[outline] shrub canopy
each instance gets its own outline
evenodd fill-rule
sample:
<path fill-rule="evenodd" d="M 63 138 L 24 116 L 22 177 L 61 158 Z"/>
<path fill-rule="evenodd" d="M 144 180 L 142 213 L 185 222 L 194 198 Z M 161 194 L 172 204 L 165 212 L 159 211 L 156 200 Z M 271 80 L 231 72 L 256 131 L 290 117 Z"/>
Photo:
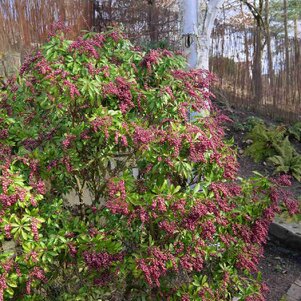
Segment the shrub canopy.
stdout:
<path fill-rule="evenodd" d="M 88 33 L 74 41 L 68 41 L 60 31 L 26 60 L 17 78 L 9 80 L 1 92 L 0 159 L 1 164 L 0 189 L 0 241 L 4 250 L 1 254 L 0 300 L 131 300 L 231 300 L 235 295 L 242 300 L 262 300 L 263 287 L 257 274 L 257 266 L 267 234 L 269 225 L 283 200 L 293 214 L 298 209 L 290 196 L 279 189 L 282 184 L 290 184 L 286 176 L 273 183 L 262 177 L 245 180 L 237 178 L 237 161 L 230 142 L 223 140 L 224 132 L 220 124 L 225 120 L 210 104 L 209 85 L 214 77 L 206 71 L 200 70 L 185 71 L 185 59 L 166 50 L 151 50 L 145 53 L 134 47 L 117 30 L 104 33 Z M 61 199 L 73 189 L 80 200 L 80 205 L 68 207 Z M 84 190 L 89 190 L 92 196 L 91 204 L 84 203 L 83 196 Z M 190 110 L 201 112 L 192 121 L 188 118 Z M 209 105 L 211 114 L 201 114 Z M 15 246 L 7 250 L 7 240 Z"/>

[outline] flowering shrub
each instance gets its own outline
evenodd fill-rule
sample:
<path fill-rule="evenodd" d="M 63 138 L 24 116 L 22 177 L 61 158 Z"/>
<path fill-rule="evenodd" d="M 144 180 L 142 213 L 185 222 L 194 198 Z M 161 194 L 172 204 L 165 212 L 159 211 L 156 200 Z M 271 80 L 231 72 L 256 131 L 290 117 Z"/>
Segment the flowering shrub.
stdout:
<path fill-rule="evenodd" d="M 89 33 L 73 41 L 66 40 L 61 32 L 54 36 L 24 63 L 17 78 L 10 80 L 1 93 L 1 170 L 0 237 L 3 249 L 6 239 L 15 243 L 15 249 L 1 253 L 0 299 L 33 300 L 162 300 L 230 300 L 235 296 L 243 300 L 262 300 L 265 289 L 257 275 L 257 267 L 267 235 L 269 225 L 276 213 L 286 204 L 292 214 L 299 210 L 291 195 L 281 190 L 280 186 L 289 184 L 289 178 L 283 177 L 273 182 L 261 177 L 244 180 L 236 177 L 237 165 L 235 154 L 229 142 L 223 140 L 222 122 L 226 119 L 211 107 L 209 116 L 196 116 L 192 121 L 188 119 L 188 111 L 200 111 L 209 105 L 211 95 L 208 89 L 213 75 L 203 70 L 184 71 L 185 59 L 166 50 L 152 50 L 147 53 L 139 52 L 118 32 L 112 31 L 104 34 Z M 75 189 L 80 201 L 79 207 L 68 207 L 60 200 L 70 189 Z M 93 196 L 91 205 L 84 203 L 83 194 L 87 188 Z"/>

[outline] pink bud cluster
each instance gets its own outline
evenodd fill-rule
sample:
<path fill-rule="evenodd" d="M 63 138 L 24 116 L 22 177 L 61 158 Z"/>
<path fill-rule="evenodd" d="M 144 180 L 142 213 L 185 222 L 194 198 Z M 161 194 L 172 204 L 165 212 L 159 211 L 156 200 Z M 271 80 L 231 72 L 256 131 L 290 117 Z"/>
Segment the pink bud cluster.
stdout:
<path fill-rule="evenodd" d="M 7 285 L 5 274 L 1 274 L 0 277 L 0 301 L 4 301 L 4 290 L 7 289 L 8 286 Z"/>
<path fill-rule="evenodd" d="M 97 269 L 95 270 L 105 269 L 109 268 L 114 262 L 122 261 L 124 255 L 121 253 L 114 254 L 110 254 L 106 252 L 85 251 L 83 254 L 83 257 L 86 265 L 91 269 Z"/>
<path fill-rule="evenodd" d="M 68 134 L 64 140 L 62 142 L 63 149 L 66 150 L 69 148 L 70 148 L 72 142 L 76 139 L 76 135 Z"/>
<path fill-rule="evenodd" d="M 167 271 L 166 264 L 168 260 L 173 259 L 173 256 L 170 254 L 166 254 L 162 252 L 159 248 L 155 247 L 151 248 L 149 248 L 149 253 L 150 257 L 148 258 L 142 259 L 138 259 L 137 262 L 138 268 L 143 271 L 144 274 L 147 282 L 150 286 L 155 286 L 160 287 L 160 282 L 159 280 L 161 276 L 165 275 Z"/>
<path fill-rule="evenodd" d="M 26 294 L 29 295 L 31 294 L 31 286 L 33 281 L 37 280 L 41 281 L 45 283 L 47 282 L 47 277 L 45 276 L 45 272 L 41 268 L 36 266 L 36 267 L 33 268 L 29 274 L 29 276 L 28 280 L 26 284 Z"/>
<path fill-rule="evenodd" d="M 7 138 L 8 136 L 8 129 L 2 129 L 4 130 L 0 130 L 0 140 L 3 140 Z"/>
<path fill-rule="evenodd" d="M 122 113 L 125 114 L 132 108 L 134 107 L 133 98 L 131 91 L 131 84 L 121 77 L 117 77 L 115 80 L 115 83 L 109 82 L 111 83 L 106 84 L 103 88 L 104 95 L 111 95 L 116 96 L 119 101 L 119 106 Z"/>
<path fill-rule="evenodd" d="M 44 57 L 41 57 L 37 63 L 36 62 L 35 68 L 40 74 L 45 75 L 50 74 L 52 71 L 51 67 L 50 67 L 48 62 L 47 61 Z"/>
<path fill-rule="evenodd" d="M 120 181 L 116 182 L 114 180 L 110 180 L 107 185 L 108 193 L 108 198 L 106 203 L 106 207 L 114 214 L 118 214 L 127 215 L 129 214 L 129 206 L 127 202 L 126 201 L 126 194 L 125 185 L 124 181 Z"/>
<path fill-rule="evenodd" d="M 12 238 L 11 234 L 12 226 L 9 224 L 7 224 L 4 226 L 5 236 L 7 239 L 11 239 Z"/>
<path fill-rule="evenodd" d="M 172 57 L 173 55 L 171 52 L 165 49 L 161 50 L 162 49 L 154 50 L 156 49 L 152 49 L 145 55 L 141 63 L 141 65 L 147 68 L 148 72 L 152 72 L 151 71 L 152 66 L 158 64 L 160 60 L 161 57 Z"/>
<path fill-rule="evenodd" d="M 75 95 L 78 96 L 80 96 L 81 95 L 75 84 L 74 85 L 71 81 L 67 80 L 64 80 L 63 84 L 65 84 L 63 85 L 69 89 L 71 98 L 74 99 Z"/>
<path fill-rule="evenodd" d="M 25 59 L 23 64 L 20 69 L 20 74 L 21 76 L 29 70 L 33 63 L 34 63 L 39 59 L 42 57 L 42 53 L 40 51 L 36 51 L 38 52 L 34 55 L 29 56 Z"/>
<path fill-rule="evenodd" d="M 155 137 L 153 131 L 149 129 L 145 129 L 141 127 L 137 126 L 135 127 L 135 131 L 133 135 L 133 141 L 135 146 L 142 146 L 146 147 L 149 143 L 153 141 Z"/>
<path fill-rule="evenodd" d="M 239 269 L 243 270 L 247 270 L 250 272 L 256 272 L 258 269 L 258 264 L 260 259 L 263 255 L 263 247 L 256 244 L 247 244 L 247 245 L 243 247 L 242 251 L 239 254 L 237 258 L 236 267 Z"/>
<path fill-rule="evenodd" d="M 285 186 L 290 187 L 292 184 L 292 176 L 284 174 L 285 175 L 281 175 L 273 180 L 273 182 L 280 186 Z"/>
<path fill-rule="evenodd" d="M 92 128 L 94 132 L 98 132 L 102 131 L 107 139 L 109 138 L 109 135 L 108 128 L 112 123 L 112 119 L 110 116 L 106 116 L 104 117 L 97 117 L 93 120 L 90 123 Z"/>
<path fill-rule="evenodd" d="M 39 236 L 38 227 L 39 221 L 37 219 L 33 218 L 31 222 L 31 228 L 33 235 L 35 241 L 38 241 L 39 240 Z"/>
<path fill-rule="evenodd" d="M 102 47 L 105 40 L 105 36 L 101 34 L 98 34 L 93 37 L 89 39 L 84 39 L 80 37 L 69 46 L 69 51 L 72 52 L 76 50 L 77 51 L 82 54 L 84 53 L 96 59 L 100 58 L 99 57 L 98 49 Z"/>
<path fill-rule="evenodd" d="M 70 29 L 65 23 L 63 20 L 58 20 L 60 21 L 54 22 L 55 23 L 51 24 L 50 29 L 48 35 L 49 39 L 50 38 L 54 36 L 58 35 L 58 33 L 63 32 L 68 32 Z"/>

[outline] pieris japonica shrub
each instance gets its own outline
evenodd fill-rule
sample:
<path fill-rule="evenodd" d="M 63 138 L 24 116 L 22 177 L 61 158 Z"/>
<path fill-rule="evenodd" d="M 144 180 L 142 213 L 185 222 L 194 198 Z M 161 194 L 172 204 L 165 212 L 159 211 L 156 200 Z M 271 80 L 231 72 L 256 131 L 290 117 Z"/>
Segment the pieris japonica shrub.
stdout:
<path fill-rule="evenodd" d="M 0 275 L 0 300 L 144 300 L 232 300 L 233 296 L 245 300 L 264 300 L 265 286 L 261 283 L 257 268 L 267 236 L 269 224 L 284 203 L 293 214 L 299 209 L 291 196 L 279 188 L 290 183 L 286 176 L 272 182 L 260 176 L 245 180 L 237 177 L 237 162 L 231 143 L 224 140 L 222 124 L 226 118 L 218 113 L 210 104 L 209 86 L 213 75 L 203 70 L 185 70 L 185 59 L 166 50 L 151 50 L 145 53 L 136 48 L 116 30 L 102 34 L 88 33 L 74 41 L 67 40 L 61 32 L 51 36 L 49 41 L 27 59 L 16 78 L 9 80 L 1 93 L 1 117 L 0 238 L 2 246 Z M 75 190 L 80 200 L 80 206 L 70 208 L 60 199 L 71 190 Z M 188 118 L 190 111 L 201 112 L 209 107 L 211 114 L 196 114 L 192 121 Z M 84 203 L 83 196 L 84 190 L 89 190 L 92 196 L 91 204 Z M 9 251 L 3 249 L 8 240 L 16 246 Z"/>

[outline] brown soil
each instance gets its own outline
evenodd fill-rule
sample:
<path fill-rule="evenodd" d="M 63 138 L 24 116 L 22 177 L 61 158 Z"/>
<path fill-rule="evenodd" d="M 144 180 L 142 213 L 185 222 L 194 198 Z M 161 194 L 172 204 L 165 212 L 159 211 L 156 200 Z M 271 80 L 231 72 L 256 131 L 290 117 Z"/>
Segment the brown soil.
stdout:
<path fill-rule="evenodd" d="M 289 288 L 293 284 L 297 278 L 301 277 L 301 252 L 292 252 L 292 251 L 282 247 L 281 245 L 277 245 L 273 242 L 269 242 L 265 247 L 265 254 L 260 263 L 259 268 L 262 274 L 263 281 L 267 284 L 270 290 L 266 300 L 269 301 L 279 301 Z"/>

